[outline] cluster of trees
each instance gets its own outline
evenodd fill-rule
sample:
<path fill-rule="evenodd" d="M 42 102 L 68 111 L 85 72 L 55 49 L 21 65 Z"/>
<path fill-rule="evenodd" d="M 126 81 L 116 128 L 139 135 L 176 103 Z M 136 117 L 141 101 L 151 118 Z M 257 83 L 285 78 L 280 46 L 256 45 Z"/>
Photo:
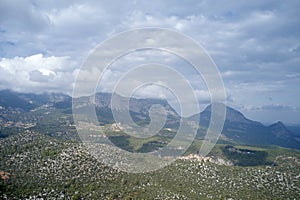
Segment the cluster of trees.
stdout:
<path fill-rule="evenodd" d="M 232 146 L 227 146 L 223 148 L 223 153 L 226 157 L 228 159 L 232 161 L 235 165 L 242 166 L 250 166 L 265 165 L 272 164 L 267 161 L 266 161 L 268 154 L 267 152 L 263 151 L 256 151 L 245 149 L 239 149 Z"/>

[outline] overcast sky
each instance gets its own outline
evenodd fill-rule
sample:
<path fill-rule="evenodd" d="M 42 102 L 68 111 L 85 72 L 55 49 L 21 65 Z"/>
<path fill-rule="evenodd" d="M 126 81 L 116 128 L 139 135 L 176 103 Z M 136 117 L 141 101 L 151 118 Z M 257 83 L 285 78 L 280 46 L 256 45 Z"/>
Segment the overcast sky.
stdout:
<path fill-rule="evenodd" d="M 241 111 L 249 118 L 267 123 L 275 122 L 279 120 L 288 123 L 300 123 L 300 11 L 300 1 L 296 0 L 286 1 L 203 1 L 199 0 L 191 1 L 125 1 L 121 0 L 97 1 L 28 1 L 0 0 L 0 89 L 11 89 L 23 92 L 63 92 L 71 94 L 74 81 L 80 67 L 90 51 L 98 44 L 108 38 L 120 32 L 136 28 L 151 27 L 169 28 L 183 33 L 192 38 L 205 48 L 216 64 L 221 73 L 224 82 L 227 95 L 227 104 Z M 204 105 L 209 99 L 209 94 L 203 86 L 203 81 L 199 80 L 199 87 L 196 92 Z M 173 58 L 173 64 L 178 66 L 184 63 Z M 128 57 L 132 59 L 145 56 L 136 54 Z M 159 91 L 152 87 L 147 89 L 153 93 Z M 112 70 L 110 76 L 117 76 L 118 72 Z M 150 61 L 157 57 L 152 51 Z M 198 79 L 193 77 L 192 81 L 195 86 Z M 158 96 L 163 96 L 160 91 Z M 109 87 L 109 79 L 106 86 Z"/>

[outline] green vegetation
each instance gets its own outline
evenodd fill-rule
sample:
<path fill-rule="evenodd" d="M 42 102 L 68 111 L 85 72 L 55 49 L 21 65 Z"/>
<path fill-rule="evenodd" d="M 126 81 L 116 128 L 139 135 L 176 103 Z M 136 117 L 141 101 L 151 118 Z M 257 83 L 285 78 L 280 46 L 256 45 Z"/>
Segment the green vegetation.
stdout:
<path fill-rule="evenodd" d="M 227 159 L 232 160 L 235 165 L 242 166 L 251 166 L 264 165 L 268 165 L 273 164 L 266 161 L 268 154 L 266 151 L 255 151 L 253 150 L 236 148 L 232 146 L 226 146 L 223 150 L 223 152 Z"/>
<path fill-rule="evenodd" d="M 209 162 L 192 160 L 178 160 L 166 167 L 155 172 L 136 174 L 129 174 L 107 167 L 100 161 L 92 157 L 80 143 L 65 141 L 30 131 L 26 131 L 0 140 L 0 154 L 2 158 L 0 162 L 2 177 L 0 181 L 0 198 L 44 198 L 67 199 L 211 199 L 226 199 L 230 198 L 237 199 L 299 199 L 300 190 L 299 173 L 300 173 L 299 152 L 280 148 L 266 149 L 267 152 L 276 152 L 280 154 L 275 159 L 276 165 L 263 165 L 248 167 L 220 165 Z M 217 145 L 213 150 L 211 156 L 226 156 L 224 145 Z M 264 152 L 262 148 L 258 151 L 242 148 L 230 147 L 243 152 Z M 9 178 L 3 178 L 5 174 Z"/>
<path fill-rule="evenodd" d="M 128 140 L 129 136 L 120 135 L 118 136 L 110 136 L 109 139 L 110 141 L 120 148 L 121 148 L 127 151 L 132 152 L 133 152 L 133 148 L 129 145 L 129 141 Z"/>
<path fill-rule="evenodd" d="M 245 128 L 243 123 L 233 124 L 226 127 L 226 132 L 206 157 L 201 157 L 197 155 L 203 142 L 206 129 L 203 125 L 189 148 L 182 157 L 166 167 L 154 172 L 134 174 L 125 173 L 105 165 L 103 160 L 97 160 L 88 151 L 85 145 L 81 143 L 80 139 L 95 142 L 103 143 L 99 152 L 103 153 L 103 159 L 116 155 L 117 158 L 117 152 L 107 152 L 102 138 L 107 138 L 117 146 L 127 151 L 143 153 L 154 151 L 165 146 L 175 137 L 178 124 L 178 116 L 174 115 L 168 116 L 169 120 L 164 128 L 157 135 L 147 138 L 138 138 L 128 135 L 117 124 L 113 125 L 111 110 L 104 106 L 99 105 L 96 110 L 101 130 L 104 130 L 105 135 L 99 135 L 99 126 L 89 127 L 89 122 L 83 128 L 84 137 L 79 138 L 73 122 L 70 106 L 70 99 L 64 97 L 62 102 L 60 96 L 54 101 L 38 96 L 39 103 L 35 103 L 35 107 L 22 103 L 20 108 L 0 108 L 0 199 L 153 199 L 294 199 L 300 199 L 300 156 L 299 151 L 270 145 L 279 143 L 262 144 L 252 141 L 254 145 L 246 146 L 246 135 L 241 139 L 242 130 L 253 132 L 255 140 L 259 140 L 260 130 L 268 130 L 270 129 L 253 122 L 247 124 L 256 125 L 251 129 Z M 145 125 L 149 123 L 149 117 L 140 111 L 150 105 L 146 100 L 133 106 L 137 112 L 131 112 L 133 118 L 139 125 Z M 242 115 L 232 112 L 233 119 Z M 11 106 L 19 102 L 12 101 Z M 26 101 L 21 98 L 17 101 Z M 277 129 L 283 126 L 276 125 Z M 180 141 L 175 141 L 180 146 Z"/>

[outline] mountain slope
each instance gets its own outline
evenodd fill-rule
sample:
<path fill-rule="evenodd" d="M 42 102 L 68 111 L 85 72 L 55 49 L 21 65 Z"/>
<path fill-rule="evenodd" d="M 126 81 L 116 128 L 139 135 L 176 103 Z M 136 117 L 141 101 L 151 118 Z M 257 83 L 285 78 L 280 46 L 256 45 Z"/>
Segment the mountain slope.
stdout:
<path fill-rule="evenodd" d="M 235 142 L 251 145 L 277 145 L 285 147 L 300 149 L 299 138 L 294 134 L 286 128 L 286 127 L 282 122 L 278 122 L 270 126 L 266 126 L 259 122 L 251 120 L 247 118 L 240 112 L 232 108 L 227 106 L 226 113 L 225 123 L 222 132 L 223 137 Z M 198 137 L 204 137 L 208 126 L 210 121 L 211 111 L 211 104 L 205 110 L 200 113 L 200 121 L 199 123 L 202 128 L 198 133 Z M 193 117 L 190 118 L 193 119 Z"/>
<path fill-rule="evenodd" d="M 150 123 L 149 110 L 153 105 L 159 105 L 166 110 L 167 116 L 166 127 L 171 126 L 178 126 L 180 117 L 173 108 L 169 105 L 167 101 L 162 99 L 141 99 L 124 97 L 119 95 L 115 94 L 116 104 L 112 106 L 111 99 L 113 94 L 105 93 L 95 93 L 95 99 L 93 99 L 93 96 L 82 97 L 75 99 L 77 107 L 83 111 L 87 108 L 95 107 L 97 116 L 99 121 L 104 124 L 107 123 L 114 123 L 113 113 L 112 115 L 112 109 L 118 110 L 122 110 L 126 111 L 128 109 L 133 120 L 137 123 L 144 125 Z M 128 106 L 127 102 L 129 102 L 129 109 Z"/>
<path fill-rule="evenodd" d="M 224 127 L 222 133 L 222 138 L 228 141 L 242 144 L 257 145 L 277 145 L 291 148 L 300 149 L 300 139 L 299 134 L 291 133 L 281 121 L 269 126 L 266 126 L 259 122 L 248 119 L 240 112 L 227 106 L 227 112 Z M 11 120 L 13 113 L 9 114 L 10 118 L 7 118 L 8 114 L 5 114 L 5 109 L 18 109 L 25 113 L 41 106 L 46 105 L 52 109 L 56 109 L 63 110 L 63 113 L 68 114 L 72 114 L 72 99 L 70 96 L 62 94 L 41 94 L 19 93 L 8 90 L 0 91 L 0 106 L 4 107 L 3 114 L 0 115 L 0 122 L 2 118 L 3 124 Z M 158 104 L 166 110 L 167 118 L 165 128 L 170 128 L 175 129 L 179 127 L 181 117 L 176 112 L 168 103 L 166 100 L 158 99 L 144 99 L 128 98 L 116 95 L 118 109 L 123 109 L 127 104 L 125 103 L 129 101 L 129 111 L 133 121 L 141 125 L 146 125 L 150 123 L 149 110 L 152 105 Z M 104 93 L 97 93 L 94 100 L 92 96 L 76 98 L 75 101 L 79 101 L 80 105 L 81 106 L 75 109 L 82 109 L 82 111 L 96 108 L 96 114 L 101 125 L 114 123 L 114 118 L 112 113 L 111 100 L 112 94 Z M 211 104 L 207 108 L 200 113 L 200 128 L 197 135 L 198 139 L 203 139 L 210 121 L 211 111 Z M 195 121 L 193 116 L 188 119 Z"/>
<path fill-rule="evenodd" d="M 54 104 L 54 105 L 60 102 L 67 101 L 71 101 L 71 97 L 67 95 L 59 93 L 45 93 L 41 94 L 27 93 L 22 93 L 16 92 L 9 90 L 4 90 L 0 91 L 0 106 L 6 108 L 16 109 L 20 109 L 26 111 L 28 111 L 43 105 L 48 104 Z"/>

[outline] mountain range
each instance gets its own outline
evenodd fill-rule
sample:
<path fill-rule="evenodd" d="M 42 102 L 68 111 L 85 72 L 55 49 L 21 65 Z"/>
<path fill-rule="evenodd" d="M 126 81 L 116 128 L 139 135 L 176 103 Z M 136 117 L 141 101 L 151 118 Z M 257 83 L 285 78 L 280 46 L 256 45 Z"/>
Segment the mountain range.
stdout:
<path fill-rule="evenodd" d="M 274 145 L 296 149 L 300 149 L 300 139 L 299 134 L 291 131 L 280 121 L 268 126 L 256 121 L 251 120 L 247 118 L 240 112 L 228 106 L 227 107 L 225 122 L 220 140 L 220 141 L 230 143 L 230 142 L 247 145 Z M 20 93 L 9 90 L 2 90 L 0 93 L 0 106 L 2 110 L 4 109 L 17 110 L 20 112 L 29 112 L 42 106 L 54 109 L 60 109 L 69 114 L 72 112 L 72 97 L 65 94 L 49 93 L 40 94 L 26 93 Z M 144 125 L 150 123 L 149 110 L 152 105 L 159 104 L 166 110 L 167 116 L 165 127 L 174 129 L 178 128 L 181 118 L 165 99 L 145 99 L 129 98 L 129 109 L 132 120 L 141 125 Z M 98 119 L 101 124 L 109 124 L 114 123 L 111 107 L 111 100 L 112 94 L 106 93 L 97 93 L 95 96 L 95 100 L 90 96 L 77 98 L 77 101 L 88 102 L 88 103 L 82 106 L 91 106 L 95 105 Z M 203 139 L 206 133 L 207 128 L 210 121 L 211 111 L 211 105 L 208 105 L 200 114 L 200 121 L 196 123 L 200 125 L 197 136 L 198 139 Z M 117 98 L 120 103 L 128 101 L 128 98 L 116 95 Z M 188 120 L 194 121 L 194 116 L 190 116 Z M 0 119 L 4 117 L 1 115 Z"/>
<path fill-rule="evenodd" d="M 279 121 L 269 126 L 266 126 L 260 122 L 251 120 L 247 118 L 240 112 L 228 106 L 227 107 L 226 112 L 226 116 L 224 126 L 222 132 L 222 138 L 229 141 L 237 142 L 248 145 L 277 145 L 279 146 L 300 149 L 300 138 L 298 134 L 291 131 L 283 124 L 283 122 Z M 211 109 L 211 104 L 205 110 L 200 113 L 200 126 L 207 127 L 210 121 Z M 200 129 L 200 133 L 199 134 L 203 136 L 206 132 Z"/>

